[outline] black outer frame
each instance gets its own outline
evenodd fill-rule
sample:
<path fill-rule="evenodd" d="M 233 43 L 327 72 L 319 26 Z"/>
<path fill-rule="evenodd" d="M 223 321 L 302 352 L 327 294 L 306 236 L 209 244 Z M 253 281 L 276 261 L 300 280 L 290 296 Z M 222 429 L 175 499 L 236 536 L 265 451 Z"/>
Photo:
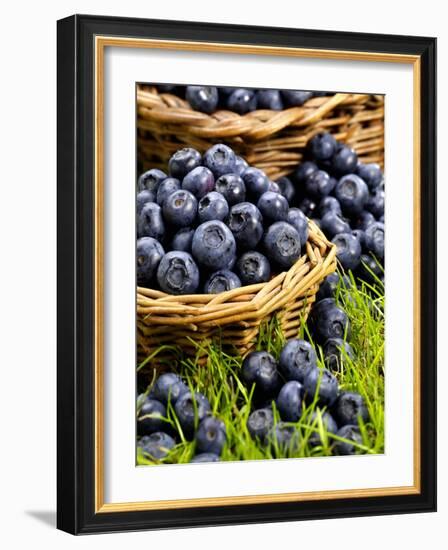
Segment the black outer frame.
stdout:
<path fill-rule="evenodd" d="M 76 15 L 57 21 L 57 81 L 58 103 L 57 111 L 58 245 L 58 319 L 57 434 L 58 438 L 57 475 L 57 527 L 73 534 L 314 519 L 436 511 L 436 132 L 436 38 L 261 27 Z M 421 425 L 421 493 L 416 495 L 373 497 L 319 501 L 238 505 L 183 509 L 104 513 L 94 514 L 94 185 L 94 35 L 247 44 L 419 55 L 421 59 Z"/>

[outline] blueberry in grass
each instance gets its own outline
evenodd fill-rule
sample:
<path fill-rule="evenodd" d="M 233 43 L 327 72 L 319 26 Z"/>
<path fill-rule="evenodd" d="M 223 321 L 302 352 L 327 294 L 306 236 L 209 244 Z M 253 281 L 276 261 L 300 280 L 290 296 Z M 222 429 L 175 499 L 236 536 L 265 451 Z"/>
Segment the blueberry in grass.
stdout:
<path fill-rule="evenodd" d="M 186 252 L 191 253 L 192 241 L 195 230 L 193 228 L 185 227 L 187 228 L 182 228 L 177 231 L 173 238 L 171 245 L 171 250 L 178 251 L 182 251 Z"/>
<path fill-rule="evenodd" d="M 293 339 L 288 341 L 281 351 L 279 362 L 279 370 L 286 380 L 295 381 L 303 383 L 305 376 L 309 370 L 317 367 L 317 356 L 315 351 L 309 342 L 301 339 Z"/>
<path fill-rule="evenodd" d="M 169 401 L 173 406 L 179 397 L 184 393 L 188 392 L 189 390 L 185 383 L 181 380 L 179 376 L 173 373 L 162 373 L 157 379 L 154 385 L 153 392 L 154 398 L 166 405 Z"/>
<path fill-rule="evenodd" d="M 256 200 L 259 197 L 269 189 L 269 179 L 263 171 L 253 167 L 249 167 L 243 172 L 242 176 L 246 189 L 248 195 Z"/>
<path fill-rule="evenodd" d="M 356 152 L 351 148 L 347 146 L 339 144 L 336 149 L 335 153 L 331 159 L 331 164 L 333 171 L 337 174 L 341 176 L 345 174 L 353 174 L 357 168 L 358 158 Z"/>
<path fill-rule="evenodd" d="M 171 177 L 167 177 L 162 181 L 158 187 L 157 192 L 156 199 L 158 206 L 162 206 L 165 199 L 174 192 L 179 190 L 181 186 L 179 180 Z"/>
<path fill-rule="evenodd" d="M 220 420 L 212 416 L 207 416 L 201 422 L 195 435 L 196 447 L 199 452 L 209 452 L 220 456 L 223 448 L 226 442 L 226 429 L 224 423 Z"/>
<path fill-rule="evenodd" d="M 361 255 L 361 245 L 358 239 L 350 233 L 341 233 L 334 236 L 331 242 L 337 246 L 337 259 L 345 270 L 355 270 L 359 264 Z"/>
<path fill-rule="evenodd" d="M 322 218 L 326 213 L 333 212 L 337 214 L 342 215 L 342 210 L 339 201 L 335 197 L 331 196 L 324 196 L 320 201 L 318 207 L 319 213 Z"/>
<path fill-rule="evenodd" d="M 288 107 L 301 106 L 309 99 L 313 96 L 312 92 L 299 90 L 281 90 L 281 94 L 285 103 Z"/>
<path fill-rule="evenodd" d="M 330 194 L 332 192 L 336 182 L 335 182 L 334 178 L 330 178 L 329 174 L 322 170 L 317 170 L 310 175 L 307 179 L 305 183 L 306 190 L 308 194 L 314 198 L 319 199 Z"/>
<path fill-rule="evenodd" d="M 255 383 L 255 388 L 258 393 L 267 396 L 275 395 L 280 383 L 279 373 L 277 369 L 277 363 L 272 355 L 265 351 L 256 351 L 247 355 L 243 362 L 242 369 L 242 375 L 243 379 L 250 388 Z"/>
<path fill-rule="evenodd" d="M 322 446 L 324 442 L 325 436 L 322 437 L 323 433 L 336 434 L 338 429 L 337 424 L 329 412 L 316 409 L 310 416 L 308 423 L 312 427 L 312 432 L 308 438 L 308 443 L 311 447 Z M 327 438 L 328 443 L 332 443 L 332 439 Z"/>
<path fill-rule="evenodd" d="M 369 196 L 368 188 L 364 181 L 358 176 L 354 174 L 349 174 L 342 177 L 337 184 L 334 191 L 335 196 L 338 200 L 344 213 L 353 216 L 361 213 L 365 206 Z"/>
<path fill-rule="evenodd" d="M 222 221 L 216 220 L 211 220 L 198 226 L 194 234 L 192 244 L 192 253 L 196 260 L 203 266 L 211 270 L 216 271 L 222 269 L 230 269 L 233 265 L 235 260 L 236 246 L 235 238 L 230 230 Z"/>
<path fill-rule="evenodd" d="M 339 429 L 336 433 L 337 436 L 346 440 L 346 441 L 335 440 L 333 449 L 335 454 L 340 455 L 352 455 L 356 454 L 359 450 L 356 445 L 362 445 L 362 438 L 360 434 L 357 426 L 353 425 L 345 425 Z"/>
<path fill-rule="evenodd" d="M 296 208 L 290 208 L 288 211 L 287 219 L 286 221 L 296 229 L 299 234 L 302 247 L 303 247 L 308 239 L 309 232 L 308 225 L 308 221 L 304 213 L 300 209 Z"/>
<path fill-rule="evenodd" d="M 200 223 L 213 220 L 218 220 L 222 221 L 228 216 L 229 208 L 227 201 L 222 194 L 215 191 L 212 191 L 200 199 L 198 206 L 198 216 Z"/>
<path fill-rule="evenodd" d="M 248 285 L 266 282 L 270 279 L 271 271 L 270 264 L 267 258 L 261 253 L 254 251 L 250 251 L 245 253 L 237 260 L 236 269 L 238 275 L 243 285 Z"/>
<path fill-rule="evenodd" d="M 368 227 L 365 232 L 365 243 L 366 249 L 373 253 L 380 260 L 384 259 L 384 224 L 380 222 L 375 222 Z"/>
<path fill-rule="evenodd" d="M 137 431 L 139 435 L 147 435 L 162 430 L 167 426 L 166 417 L 167 416 L 165 407 L 161 402 L 154 399 L 147 398 L 143 403 L 137 417 Z"/>
<path fill-rule="evenodd" d="M 383 275 L 383 271 L 380 265 L 378 260 L 370 254 L 363 254 L 361 257 L 360 264 L 356 272 L 357 278 L 370 284 L 374 284 L 378 282 L 378 279 L 381 279 Z"/>
<path fill-rule="evenodd" d="M 366 210 L 362 211 L 357 217 L 355 221 L 355 224 L 356 228 L 360 229 L 365 231 L 369 225 L 370 225 L 376 221 L 375 216 L 370 212 Z"/>
<path fill-rule="evenodd" d="M 166 222 L 175 227 L 189 227 L 194 221 L 197 214 L 198 203 L 196 197 L 188 191 L 180 189 L 167 196 L 162 207 L 164 218 Z"/>
<path fill-rule="evenodd" d="M 267 191 L 261 195 L 257 203 L 258 208 L 262 215 L 264 220 L 269 223 L 286 220 L 288 214 L 289 206 L 288 202 L 284 196 L 279 193 L 276 193 L 271 191 Z"/>
<path fill-rule="evenodd" d="M 257 97 L 254 91 L 247 89 L 241 88 L 237 88 L 230 94 L 227 100 L 227 108 L 230 110 L 240 114 L 245 114 L 256 109 L 257 107 Z"/>
<path fill-rule="evenodd" d="M 315 336 L 319 343 L 324 343 L 330 338 L 344 338 L 349 341 L 350 337 L 350 325 L 346 313 L 335 305 L 332 299 L 328 298 L 317 303 L 318 308 L 314 307 L 311 313 L 310 320 Z M 331 300 L 334 305 L 328 304 L 328 308 L 321 305 L 327 300 Z"/>
<path fill-rule="evenodd" d="M 297 452 L 300 446 L 300 435 L 296 427 L 283 422 L 278 422 L 270 431 L 267 437 L 270 443 L 271 447 L 275 453 L 281 455 L 286 453 Z"/>
<path fill-rule="evenodd" d="M 318 170 L 318 165 L 313 162 L 309 161 L 305 161 L 298 166 L 294 172 L 292 176 L 293 181 L 294 181 L 298 184 L 304 184 L 305 182 L 312 173 Z"/>
<path fill-rule="evenodd" d="M 327 133 L 318 133 L 309 141 L 308 146 L 310 152 L 313 157 L 318 160 L 326 160 L 331 158 L 336 150 L 337 142 L 335 138 L 331 134 Z"/>
<path fill-rule="evenodd" d="M 231 290 L 237 288 L 241 287 L 241 282 L 238 276 L 234 273 L 228 270 L 222 270 L 214 273 L 209 277 L 204 286 L 204 292 L 208 294 L 215 294 Z"/>
<path fill-rule="evenodd" d="M 233 150 L 225 144 L 215 144 L 205 152 L 203 159 L 204 166 L 211 170 L 215 177 L 218 178 L 225 174 L 233 173 L 235 170 L 236 156 Z"/>
<path fill-rule="evenodd" d="M 189 253 L 181 251 L 170 251 L 162 258 L 157 271 L 157 280 L 160 287 L 164 292 L 175 295 L 188 294 L 193 294 L 198 291 L 200 279 L 199 270 L 195 262 Z"/>
<path fill-rule="evenodd" d="M 300 236 L 297 230 L 290 224 L 286 222 L 280 221 L 271 225 L 267 230 L 264 236 L 263 241 L 264 248 L 266 252 L 276 263 L 281 269 L 288 269 L 299 259 L 301 252 L 301 245 Z"/>
<path fill-rule="evenodd" d="M 190 391 L 182 394 L 177 400 L 174 407 L 176 415 L 184 435 L 187 438 L 192 438 L 196 429 L 202 421 L 211 411 L 210 404 L 207 398 L 202 394 L 198 392 L 193 393 Z"/>
<path fill-rule="evenodd" d="M 150 284 L 156 273 L 161 260 L 165 253 L 161 244 L 155 239 L 151 237 L 143 237 L 137 240 L 136 255 L 136 270 L 137 284 L 141 286 L 146 286 Z"/>
<path fill-rule="evenodd" d="M 346 357 L 353 360 L 354 356 L 352 348 L 348 342 L 346 342 L 341 338 L 330 338 L 325 342 L 323 350 L 325 365 L 331 371 L 336 372 L 340 371 Z"/>
<path fill-rule="evenodd" d="M 378 188 L 373 190 L 370 195 L 365 206 L 367 210 L 371 212 L 376 218 L 380 218 L 384 214 L 385 200 L 385 193 L 384 189 Z"/>
<path fill-rule="evenodd" d="M 311 218 L 316 211 L 317 213 L 317 206 L 316 201 L 308 197 L 306 197 L 299 203 L 298 208 L 309 218 Z"/>
<path fill-rule="evenodd" d="M 334 298 L 336 290 L 341 280 L 344 287 L 350 286 L 350 279 L 346 276 L 341 277 L 337 272 L 332 273 L 326 277 L 320 286 L 317 296 L 317 300 L 321 301 L 326 298 Z"/>
<path fill-rule="evenodd" d="M 187 86 L 185 98 L 194 110 L 209 114 L 215 111 L 218 104 L 219 97 L 217 88 L 212 86 Z"/>
<path fill-rule="evenodd" d="M 332 239 L 336 235 L 342 233 L 348 233 L 351 231 L 350 226 L 348 220 L 341 215 L 334 211 L 330 211 L 324 215 L 321 219 L 321 228 L 327 237 L 327 238 Z"/>
<path fill-rule="evenodd" d="M 361 229 L 356 229 L 351 231 L 353 232 L 351 233 L 358 241 L 361 247 L 361 250 L 364 250 L 366 246 L 365 235 L 365 231 Z"/>
<path fill-rule="evenodd" d="M 160 241 L 163 239 L 165 232 L 165 227 L 160 206 L 155 203 L 147 203 L 142 209 L 137 221 L 138 237 L 152 237 Z"/>
<path fill-rule="evenodd" d="M 331 406 L 336 401 L 338 393 L 338 383 L 336 378 L 328 369 L 323 369 L 315 368 L 308 371 L 305 376 L 303 386 L 304 384 L 304 390 L 305 398 L 310 404 L 315 398 L 320 406 Z"/>
<path fill-rule="evenodd" d="M 284 176 L 284 177 L 279 178 L 276 182 L 280 189 L 280 193 L 285 197 L 289 204 L 291 204 L 294 198 L 295 194 L 295 190 L 294 186 L 292 182 L 288 177 Z"/>
<path fill-rule="evenodd" d="M 253 204 L 249 202 L 241 202 L 231 207 L 227 224 L 235 238 L 236 243 L 241 250 L 245 250 L 254 249 L 260 241 L 263 235 L 263 218 L 258 208 Z"/>
<path fill-rule="evenodd" d="M 253 439 L 259 439 L 260 441 L 264 441 L 273 426 L 274 422 L 273 411 L 269 408 L 262 408 L 253 411 L 250 415 L 247 422 L 247 427 L 250 434 Z"/>
<path fill-rule="evenodd" d="M 170 175 L 175 178 L 182 180 L 188 172 L 201 165 L 202 160 L 201 155 L 198 151 L 192 148 L 182 148 L 174 153 L 169 160 L 168 167 Z"/>
<path fill-rule="evenodd" d="M 145 190 L 152 191 L 150 192 L 156 193 L 159 185 L 167 176 L 164 172 L 158 169 L 151 169 L 142 174 L 138 179 L 137 188 L 139 192 Z"/>
<path fill-rule="evenodd" d="M 200 166 L 190 171 L 184 178 L 182 182 L 182 188 L 190 192 L 199 200 L 214 189 L 215 180 L 212 172 L 208 168 Z"/>
<path fill-rule="evenodd" d="M 348 424 L 353 425 L 358 425 L 360 420 L 364 423 L 368 421 L 369 417 L 368 411 L 363 398 L 360 394 L 352 392 L 342 392 L 335 403 L 333 411 L 339 426 L 343 426 Z"/>
<path fill-rule="evenodd" d="M 217 462 L 220 460 L 219 456 L 213 453 L 201 453 L 196 455 L 191 459 L 190 463 L 204 463 Z"/>
<path fill-rule="evenodd" d="M 381 183 L 383 179 L 383 174 L 381 168 L 378 164 L 374 163 L 364 164 L 359 162 L 357 167 L 356 172 L 365 182 L 371 191 L 378 187 Z"/>
<path fill-rule="evenodd" d="M 138 441 L 138 446 L 142 451 L 144 455 L 149 455 L 150 458 L 157 460 L 161 460 L 167 456 L 172 448 L 175 446 L 175 440 L 169 435 L 163 432 L 159 431 L 143 437 Z"/>
<path fill-rule="evenodd" d="M 231 206 L 245 200 L 246 190 L 244 182 L 242 178 L 238 175 L 234 173 L 231 173 L 220 176 L 215 183 L 215 191 L 221 193 L 227 201 L 230 207 Z"/>
<path fill-rule="evenodd" d="M 275 89 L 269 89 L 265 90 L 258 90 L 257 94 L 257 105 L 258 109 L 281 110 L 283 109 L 283 103 L 280 91 Z"/>
<path fill-rule="evenodd" d="M 143 208 L 147 203 L 151 202 L 155 202 L 155 194 L 151 191 L 147 190 L 143 190 L 138 193 L 136 199 L 136 210 L 137 216 L 140 214 Z"/>
<path fill-rule="evenodd" d="M 302 412 L 302 402 L 303 386 L 297 381 L 288 381 L 281 389 L 276 400 L 277 407 L 280 413 L 282 420 L 290 422 L 296 422 L 300 419 Z"/>
<path fill-rule="evenodd" d="M 242 176 L 245 171 L 249 166 L 247 162 L 241 157 L 240 156 L 236 156 L 235 161 L 235 166 L 234 170 L 238 175 Z"/>

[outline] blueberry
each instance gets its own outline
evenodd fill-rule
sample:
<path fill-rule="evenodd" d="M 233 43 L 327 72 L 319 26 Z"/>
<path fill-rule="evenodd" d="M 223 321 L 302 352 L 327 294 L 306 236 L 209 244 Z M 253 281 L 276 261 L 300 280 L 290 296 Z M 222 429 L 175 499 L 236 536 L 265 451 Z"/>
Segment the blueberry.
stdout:
<path fill-rule="evenodd" d="M 182 188 L 192 193 L 198 200 L 205 196 L 208 193 L 213 190 L 215 182 L 213 174 L 207 167 L 198 166 L 188 173 L 184 178 L 182 182 Z"/>
<path fill-rule="evenodd" d="M 380 216 L 378 221 L 380 221 L 382 223 L 386 222 L 385 221 L 385 216 L 384 214 Z"/>
<path fill-rule="evenodd" d="M 222 269 L 230 269 L 233 265 L 235 260 L 236 246 L 235 240 L 233 235 L 229 228 L 222 222 L 218 220 L 212 220 L 199 225 L 194 234 L 192 244 L 192 251 L 193 255 L 199 263 L 205 267 L 214 271 Z"/>
<path fill-rule="evenodd" d="M 186 174 L 201 164 L 202 159 L 200 153 L 196 150 L 192 148 L 182 148 L 174 153 L 169 160 L 168 166 L 170 175 L 175 178 L 182 180 Z"/>
<path fill-rule="evenodd" d="M 157 191 L 156 201 L 159 206 L 162 206 L 165 199 L 170 195 L 176 191 L 180 190 L 180 183 L 178 179 L 169 177 L 163 180 L 159 185 Z"/>
<path fill-rule="evenodd" d="M 174 236 L 171 245 L 172 250 L 182 251 L 186 252 L 191 253 L 192 244 L 192 240 L 194 235 L 195 230 L 189 227 L 185 227 L 178 230 Z"/>
<path fill-rule="evenodd" d="M 308 225 L 308 221 L 305 215 L 300 209 L 296 208 L 290 208 L 288 212 L 287 218 L 287 222 L 295 228 L 299 234 L 302 247 L 303 247 L 308 239 L 309 232 Z"/>
<path fill-rule="evenodd" d="M 349 441 L 340 441 L 336 440 L 334 444 L 334 450 L 335 454 L 340 455 L 352 455 L 357 453 L 357 447 L 350 442 L 360 445 L 362 444 L 362 438 L 360 434 L 357 426 L 351 425 L 345 425 L 335 434 L 338 436 Z"/>
<path fill-rule="evenodd" d="M 243 172 L 242 176 L 247 192 L 252 198 L 257 199 L 264 193 L 269 190 L 269 179 L 263 171 L 253 167 L 249 167 Z"/>
<path fill-rule="evenodd" d="M 266 282 L 270 279 L 271 274 L 271 270 L 269 262 L 263 254 L 255 251 L 250 251 L 243 254 L 238 260 L 236 266 L 236 270 L 239 277 L 243 284 L 244 285 L 248 285 Z"/>
<path fill-rule="evenodd" d="M 143 190 L 138 193 L 136 199 L 136 210 L 137 216 L 140 214 L 143 208 L 147 203 L 151 202 L 155 202 L 155 196 L 154 192 L 147 190 Z"/>
<path fill-rule="evenodd" d="M 245 171 L 249 166 L 247 162 L 241 157 L 240 156 L 236 156 L 235 161 L 235 169 L 234 167 L 235 173 L 236 173 L 241 176 L 242 176 Z"/>
<path fill-rule="evenodd" d="M 290 107 L 297 106 L 302 106 L 306 101 L 312 97 L 312 92 L 299 90 L 282 90 L 281 93 L 284 101 L 286 105 Z"/>
<path fill-rule="evenodd" d="M 316 368 L 317 364 L 317 356 L 315 351 L 311 344 L 304 340 L 300 339 L 292 339 L 285 345 L 281 352 L 279 362 L 279 370 L 286 379 L 296 381 L 303 383 L 305 376 L 310 369 Z"/>
<path fill-rule="evenodd" d="M 359 214 L 355 222 L 355 224 L 357 228 L 365 231 L 369 225 L 370 225 L 376 221 L 375 216 L 370 212 L 365 210 Z"/>
<path fill-rule="evenodd" d="M 337 234 L 342 233 L 346 233 L 350 232 L 350 226 L 347 220 L 341 215 L 334 211 L 330 211 L 323 216 L 321 220 L 321 228 L 327 237 L 327 238 L 331 239 Z"/>
<path fill-rule="evenodd" d="M 294 186 L 292 182 L 288 177 L 285 176 L 280 178 L 276 182 L 280 189 L 280 193 L 285 197 L 289 204 L 291 204 L 294 198 L 295 194 L 295 190 Z"/>
<path fill-rule="evenodd" d="M 366 164 L 358 163 L 356 172 L 365 182 L 371 191 L 379 186 L 383 179 L 383 174 L 381 169 L 379 165 L 375 163 Z"/>
<path fill-rule="evenodd" d="M 164 292 L 175 295 L 184 294 L 195 294 L 199 287 L 199 270 L 191 255 L 189 253 L 181 251 L 172 251 L 165 254 L 160 263 L 157 272 L 157 279 L 160 287 Z"/>
<path fill-rule="evenodd" d="M 212 191 L 199 200 L 198 209 L 198 215 L 200 223 L 213 220 L 219 220 L 221 221 L 228 217 L 229 209 L 228 203 L 222 194 L 215 191 Z"/>
<path fill-rule="evenodd" d="M 167 415 L 165 406 L 161 402 L 154 399 L 147 398 L 141 407 L 137 417 L 137 431 L 139 435 L 147 435 L 162 430 L 166 427 L 167 423 L 165 419 Z"/>
<path fill-rule="evenodd" d="M 368 227 L 365 232 L 365 243 L 367 250 L 371 251 L 377 258 L 381 260 L 384 259 L 384 224 L 380 222 L 375 222 Z"/>
<path fill-rule="evenodd" d="M 138 236 L 141 237 L 152 237 L 160 241 L 164 237 L 165 229 L 161 207 L 155 203 L 147 203 L 143 208 L 138 218 L 137 222 Z"/>
<path fill-rule="evenodd" d="M 254 384 L 258 393 L 267 396 L 273 396 L 278 389 L 280 381 L 279 374 L 277 368 L 277 363 L 272 355 L 265 351 L 256 351 L 247 355 L 243 362 L 242 369 L 242 375 L 243 379 L 249 387 Z"/>
<path fill-rule="evenodd" d="M 230 207 L 231 206 L 245 200 L 246 188 L 243 179 L 238 175 L 233 173 L 229 173 L 221 176 L 217 180 L 215 186 L 215 190 L 223 195 Z"/>
<path fill-rule="evenodd" d="M 148 190 L 156 194 L 159 185 L 167 176 L 163 171 L 156 169 L 152 169 L 142 174 L 138 179 L 137 187 L 139 192 L 144 190 Z"/>
<path fill-rule="evenodd" d="M 361 245 L 358 239 L 350 233 L 339 233 L 333 237 L 332 242 L 337 246 L 337 258 L 344 269 L 345 270 L 355 270 L 359 264 L 361 255 Z"/>
<path fill-rule="evenodd" d="M 155 382 L 153 390 L 154 398 L 166 405 L 170 401 L 174 405 L 178 398 L 189 390 L 185 383 L 174 373 L 164 373 L 159 376 Z"/>
<path fill-rule="evenodd" d="M 176 88 L 176 85 L 172 84 L 160 84 L 156 86 L 157 90 L 162 93 L 174 93 Z"/>
<path fill-rule="evenodd" d="M 186 227 L 192 225 L 196 217 L 198 204 L 195 196 L 188 191 L 181 189 L 167 196 L 162 207 L 165 221 L 175 227 Z"/>
<path fill-rule="evenodd" d="M 210 86 L 187 86 L 185 98 L 194 110 L 209 114 L 215 111 L 218 104 L 218 91 L 216 87 Z"/>
<path fill-rule="evenodd" d="M 352 215 L 361 214 L 368 199 L 368 188 L 364 181 L 358 176 L 354 174 L 349 174 L 342 177 L 336 185 L 334 193 L 340 204 L 344 213 L 347 214 Z"/>
<path fill-rule="evenodd" d="M 196 455 L 191 459 L 190 463 L 201 463 L 218 462 L 219 460 L 219 456 L 213 453 L 201 453 Z"/>
<path fill-rule="evenodd" d="M 283 221 L 287 219 L 289 207 L 288 202 L 284 196 L 278 193 L 267 191 L 261 195 L 257 203 L 258 208 L 262 215 L 264 220 L 265 220 L 269 223 L 279 221 Z"/>
<path fill-rule="evenodd" d="M 277 183 L 277 182 L 270 180 L 269 183 L 268 191 L 271 192 L 281 194 L 280 187 Z"/>
<path fill-rule="evenodd" d="M 339 215 L 342 215 L 342 210 L 339 201 L 335 197 L 331 196 L 325 196 L 320 200 L 319 205 L 319 213 L 322 218 L 326 213 L 333 212 Z"/>
<path fill-rule="evenodd" d="M 165 253 L 161 244 L 155 239 L 151 237 L 143 237 L 137 240 L 136 255 L 136 270 L 137 284 L 141 286 L 145 286 L 149 285 L 153 279 L 161 260 Z"/>
<path fill-rule="evenodd" d="M 381 278 L 383 274 L 381 267 L 376 258 L 369 254 L 363 254 L 361 257 L 360 264 L 357 271 L 357 277 L 362 280 L 368 283 L 373 284 L 377 283 L 377 278 Z"/>
<path fill-rule="evenodd" d="M 287 222 L 279 221 L 270 226 L 264 235 L 263 242 L 267 254 L 283 269 L 288 269 L 299 259 L 301 251 L 301 245 L 300 236 L 297 230 Z"/>
<path fill-rule="evenodd" d="M 269 89 L 265 90 L 258 90 L 257 94 L 257 107 L 260 109 L 279 110 L 283 110 L 283 103 L 280 91 L 275 89 Z"/>
<path fill-rule="evenodd" d="M 253 439 L 258 439 L 264 441 L 273 426 L 274 422 L 273 413 L 271 409 L 267 408 L 261 408 L 263 409 L 258 409 L 252 412 L 249 417 L 247 423 L 247 427 L 250 434 Z"/>
<path fill-rule="evenodd" d="M 197 427 L 211 410 L 210 404 L 207 398 L 202 394 L 198 392 L 193 393 L 190 391 L 184 393 L 178 398 L 174 407 L 180 425 L 185 437 L 190 438 L 194 435 L 195 428 Z"/>
<path fill-rule="evenodd" d="M 203 162 L 206 167 L 211 170 L 215 177 L 218 178 L 223 175 L 231 173 L 235 171 L 236 157 L 234 151 L 226 145 L 221 144 L 214 145 L 206 151 L 203 158 Z"/>
<path fill-rule="evenodd" d="M 327 133 L 318 133 L 310 140 L 308 146 L 311 154 L 315 159 L 320 160 L 326 160 L 331 158 L 335 152 L 337 143 L 335 138 L 331 134 Z"/>
<path fill-rule="evenodd" d="M 241 282 L 238 276 L 234 273 L 228 270 L 222 270 L 214 273 L 209 277 L 204 286 L 204 292 L 208 294 L 215 294 L 231 290 L 237 288 L 241 287 Z"/>
<path fill-rule="evenodd" d="M 366 246 L 365 235 L 365 231 L 361 229 L 354 229 L 356 230 L 352 230 L 351 234 L 357 239 L 360 245 L 362 250 L 364 250 Z"/>
<path fill-rule="evenodd" d="M 322 300 L 326 298 L 334 298 L 335 292 L 338 286 L 340 279 L 339 273 L 334 272 L 327 276 L 321 284 L 317 296 L 317 300 Z"/>
<path fill-rule="evenodd" d="M 195 435 L 196 447 L 199 452 L 209 452 L 220 456 L 223 448 L 226 442 L 226 429 L 224 423 L 220 420 L 211 416 L 203 418 Z"/>
<path fill-rule="evenodd" d="M 258 208 L 253 204 L 249 202 L 242 202 L 231 207 L 227 224 L 235 238 L 238 247 L 242 250 L 254 249 L 260 241 L 263 235 L 263 218 Z"/>
<path fill-rule="evenodd" d="M 314 172 L 318 170 L 318 166 L 313 162 L 307 161 L 302 163 L 297 167 L 292 176 L 293 180 L 298 184 L 304 184 L 308 177 Z"/>
<path fill-rule="evenodd" d="M 376 218 L 380 218 L 384 214 L 385 200 L 385 193 L 384 189 L 378 188 L 371 192 L 366 204 L 366 209 L 372 213 Z"/>
<path fill-rule="evenodd" d="M 341 338 L 330 338 L 325 342 L 323 350 L 325 364 L 328 369 L 336 372 L 340 371 L 346 357 L 353 359 L 354 355 L 352 348 L 348 342 L 346 342 Z"/>
<path fill-rule="evenodd" d="M 257 97 L 254 92 L 254 91 L 242 88 L 237 88 L 230 94 L 227 100 L 227 108 L 232 111 L 236 112 L 242 115 L 251 111 L 255 110 L 257 107 Z"/>
<path fill-rule="evenodd" d="M 148 436 L 144 436 L 139 440 L 138 445 L 142 450 L 145 455 L 149 455 L 153 459 L 160 460 L 166 457 L 171 449 L 175 446 L 175 441 L 171 436 L 163 432 L 159 431 Z"/>
<path fill-rule="evenodd" d="M 312 199 L 308 197 L 306 197 L 299 203 L 298 207 L 306 216 L 310 218 L 313 216 L 314 212 L 316 212 L 317 206 L 316 202 Z"/>
<path fill-rule="evenodd" d="M 322 446 L 323 442 L 320 432 L 321 428 L 326 432 L 332 434 L 336 434 L 338 429 L 337 425 L 335 421 L 331 415 L 326 411 L 324 412 L 318 409 L 311 414 L 309 419 L 308 424 L 312 427 L 313 431 L 308 439 L 308 443 L 311 447 Z"/>
<path fill-rule="evenodd" d="M 310 403 L 317 397 L 317 401 L 320 406 L 331 406 L 336 401 L 338 393 L 338 383 L 336 378 L 329 370 L 314 368 L 316 369 L 311 369 L 305 374 L 304 383 L 305 396 Z"/>
<path fill-rule="evenodd" d="M 303 386 L 297 381 L 288 381 L 281 389 L 276 400 L 277 407 L 280 413 L 282 420 L 290 422 L 296 422 L 300 419 L 302 412 L 302 400 Z"/>
<path fill-rule="evenodd" d="M 307 179 L 305 183 L 306 190 L 309 195 L 314 198 L 319 199 L 330 194 L 332 192 L 336 182 L 335 182 L 334 178 L 330 178 L 329 174 L 322 170 L 317 170 L 310 175 Z"/>
<path fill-rule="evenodd" d="M 334 414 L 339 426 L 343 426 L 348 424 L 353 425 L 359 425 L 360 418 L 365 424 L 369 419 L 369 414 L 363 398 L 360 394 L 351 392 L 342 392 L 339 396 L 334 406 Z"/>
<path fill-rule="evenodd" d="M 349 174 L 353 174 L 356 170 L 358 159 L 356 152 L 351 148 L 347 146 L 343 145 L 338 145 L 334 154 L 331 160 L 332 167 L 335 173 L 339 175 Z"/>
<path fill-rule="evenodd" d="M 346 313 L 336 306 L 335 306 L 333 301 L 333 305 L 329 304 L 328 307 L 318 307 L 316 311 L 316 306 L 313 308 L 310 320 L 314 330 L 316 339 L 321 343 L 323 343 L 330 338 L 336 337 L 350 339 L 350 325 Z M 327 300 L 332 300 L 328 298 L 317 303 L 318 306 Z"/>
<path fill-rule="evenodd" d="M 279 422 L 271 429 L 268 435 L 268 440 L 270 441 L 272 448 L 276 451 L 277 449 L 282 454 L 286 452 L 295 452 L 299 449 L 300 443 L 300 435 L 296 427 L 283 422 Z"/>

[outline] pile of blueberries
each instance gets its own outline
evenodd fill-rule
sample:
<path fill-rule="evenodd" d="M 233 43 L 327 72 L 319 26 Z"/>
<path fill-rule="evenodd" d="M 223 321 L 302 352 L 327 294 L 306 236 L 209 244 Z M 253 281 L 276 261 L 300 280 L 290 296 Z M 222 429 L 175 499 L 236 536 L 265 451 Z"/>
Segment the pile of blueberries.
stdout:
<path fill-rule="evenodd" d="M 301 106 L 305 102 L 313 97 L 329 95 L 325 92 L 318 92 L 298 90 L 254 89 L 231 87 L 197 86 L 157 85 L 157 89 L 163 93 L 171 93 L 185 98 L 194 110 L 209 114 L 219 109 L 229 110 L 242 115 L 257 109 L 282 110 L 289 107 Z"/>

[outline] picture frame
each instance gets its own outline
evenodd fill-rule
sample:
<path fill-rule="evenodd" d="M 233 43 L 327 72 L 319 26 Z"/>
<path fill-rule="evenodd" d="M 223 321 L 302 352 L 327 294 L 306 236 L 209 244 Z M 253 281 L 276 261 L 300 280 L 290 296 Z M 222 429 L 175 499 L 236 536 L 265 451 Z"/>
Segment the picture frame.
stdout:
<path fill-rule="evenodd" d="M 57 490 L 58 494 L 57 527 L 72 534 L 331 518 L 436 511 L 436 84 L 436 42 L 435 38 L 183 22 L 75 15 L 58 21 L 57 48 L 58 126 L 58 275 Z M 395 64 L 411 66 L 413 83 L 413 215 L 414 247 L 413 280 L 413 483 L 407 486 L 251 495 L 149 502 L 106 502 L 104 466 L 106 451 L 104 441 L 105 356 L 104 311 L 105 244 L 104 239 L 106 193 L 103 157 L 106 137 L 104 132 L 105 52 L 107 48 L 170 50 L 176 52 L 232 53 L 253 56 L 267 55 L 280 59 L 287 57 L 366 63 L 373 61 L 388 64 L 392 71 Z"/>

